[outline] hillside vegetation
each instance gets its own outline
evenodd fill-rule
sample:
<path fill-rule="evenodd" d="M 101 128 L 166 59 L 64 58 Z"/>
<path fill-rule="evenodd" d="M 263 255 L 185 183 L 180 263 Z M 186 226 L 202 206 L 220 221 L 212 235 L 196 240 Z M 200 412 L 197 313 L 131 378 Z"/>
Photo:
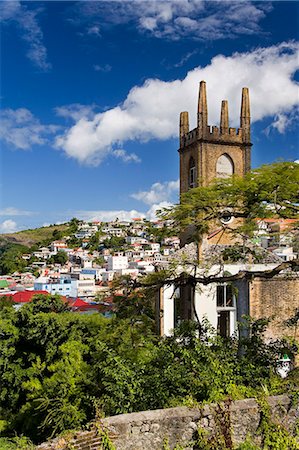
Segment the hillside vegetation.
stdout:
<path fill-rule="evenodd" d="M 62 235 L 67 235 L 69 230 L 69 223 L 58 225 L 51 225 L 46 227 L 42 227 L 34 229 L 30 229 L 13 233 L 7 234 L 0 234 L 0 245 L 3 243 L 10 243 L 23 245 L 28 247 L 45 242 L 53 240 L 53 233 L 56 229 Z M 55 233 L 54 236 L 55 239 Z"/>
<path fill-rule="evenodd" d="M 33 229 L 26 230 L 14 233 L 0 235 L 0 275 L 4 275 L 12 273 L 16 271 L 23 271 L 32 260 L 28 261 L 22 258 L 22 254 L 31 253 L 37 250 L 41 246 L 47 246 L 54 240 L 56 240 L 68 235 L 75 231 L 74 227 L 72 223 L 66 223 L 59 225 L 55 225 Z"/>

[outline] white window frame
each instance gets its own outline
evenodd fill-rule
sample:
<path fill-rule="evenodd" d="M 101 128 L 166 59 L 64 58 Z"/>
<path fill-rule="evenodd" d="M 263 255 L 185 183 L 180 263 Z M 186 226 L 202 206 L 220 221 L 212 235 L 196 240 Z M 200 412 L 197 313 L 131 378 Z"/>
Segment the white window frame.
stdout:
<path fill-rule="evenodd" d="M 235 333 L 236 329 L 236 318 L 237 314 L 236 307 L 236 297 L 232 291 L 232 306 L 228 306 L 226 305 L 227 295 L 227 287 L 231 285 L 225 283 L 221 283 L 223 284 L 217 284 L 216 289 L 216 299 L 217 321 L 217 330 L 218 328 L 220 312 L 228 312 L 229 314 L 229 335 L 231 336 Z M 223 286 L 224 290 L 224 306 L 219 306 L 217 305 L 218 301 L 218 288 Z"/>

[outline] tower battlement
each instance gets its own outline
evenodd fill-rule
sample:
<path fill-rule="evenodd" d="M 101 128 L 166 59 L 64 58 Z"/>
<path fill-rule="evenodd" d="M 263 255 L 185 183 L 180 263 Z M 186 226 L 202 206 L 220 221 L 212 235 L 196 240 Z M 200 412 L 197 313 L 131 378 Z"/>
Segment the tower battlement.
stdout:
<path fill-rule="evenodd" d="M 181 149 L 200 139 L 204 142 L 213 142 L 226 143 L 232 145 L 239 145 L 243 143 L 243 130 L 240 128 L 234 128 L 230 127 L 224 132 L 217 126 L 207 126 L 206 131 L 205 129 L 204 137 L 199 135 L 197 127 L 181 136 L 180 141 L 181 145 Z"/>
<path fill-rule="evenodd" d="M 240 118 L 240 128 L 234 128 L 229 126 L 229 109 L 227 100 L 223 100 L 221 104 L 220 122 L 220 126 L 212 125 L 211 127 L 208 123 L 208 111 L 206 87 L 205 81 L 201 81 L 199 90 L 197 118 L 197 127 L 191 130 L 189 128 L 189 114 L 185 111 L 180 114 L 180 146 L 179 150 L 180 156 L 180 193 L 186 192 L 189 189 L 201 185 L 206 185 L 216 178 L 229 176 L 233 174 L 243 175 L 250 170 L 250 156 L 251 152 L 250 131 L 250 111 L 249 92 L 248 88 L 243 88 L 242 92 Z"/>
<path fill-rule="evenodd" d="M 229 121 L 228 100 L 223 100 L 221 105 L 220 126 L 221 127 L 208 125 L 208 109 L 207 102 L 206 85 L 205 81 L 201 81 L 200 85 L 198 103 L 197 127 L 189 132 L 189 119 L 188 112 L 182 112 L 180 118 L 180 150 L 194 142 L 200 140 L 203 142 L 213 142 L 226 143 L 232 145 L 238 145 L 242 144 L 251 145 L 250 140 L 250 116 L 249 93 L 248 88 L 242 88 L 242 94 L 240 120 L 240 128 L 235 128 L 229 127 Z"/>

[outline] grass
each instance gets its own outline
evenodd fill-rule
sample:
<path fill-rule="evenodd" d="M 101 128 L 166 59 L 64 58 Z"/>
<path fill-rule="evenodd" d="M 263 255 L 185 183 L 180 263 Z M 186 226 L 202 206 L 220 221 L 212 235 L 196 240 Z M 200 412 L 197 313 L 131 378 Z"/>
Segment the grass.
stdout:
<path fill-rule="evenodd" d="M 44 227 L 34 229 L 30 229 L 13 233 L 7 234 L 1 234 L 0 237 L 2 244 L 9 243 L 25 245 L 25 246 L 30 247 L 35 244 L 53 240 L 53 231 L 57 230 L 63 233 L 68 234 L 69 225 L 67 224 L 56 225 L 52 225 Z"/>

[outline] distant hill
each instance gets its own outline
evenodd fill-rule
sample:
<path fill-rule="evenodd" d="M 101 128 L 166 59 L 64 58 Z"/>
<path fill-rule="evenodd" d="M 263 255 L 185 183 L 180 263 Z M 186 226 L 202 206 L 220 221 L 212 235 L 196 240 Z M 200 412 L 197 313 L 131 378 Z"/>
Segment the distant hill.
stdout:
<path fill-rule="evenodd" d="M 69 223 L 58 225 L 53 225 L 34 229 L 30 229 L 13 233 L 7 234 L 0 234 L 0 245 L 11 244 L 18 244 L 30 247 L 36 244 L 45 244 L 45 245 L 53 240 L 58 239 L 64 235 L 68 235 L 69 227 Z"/>

